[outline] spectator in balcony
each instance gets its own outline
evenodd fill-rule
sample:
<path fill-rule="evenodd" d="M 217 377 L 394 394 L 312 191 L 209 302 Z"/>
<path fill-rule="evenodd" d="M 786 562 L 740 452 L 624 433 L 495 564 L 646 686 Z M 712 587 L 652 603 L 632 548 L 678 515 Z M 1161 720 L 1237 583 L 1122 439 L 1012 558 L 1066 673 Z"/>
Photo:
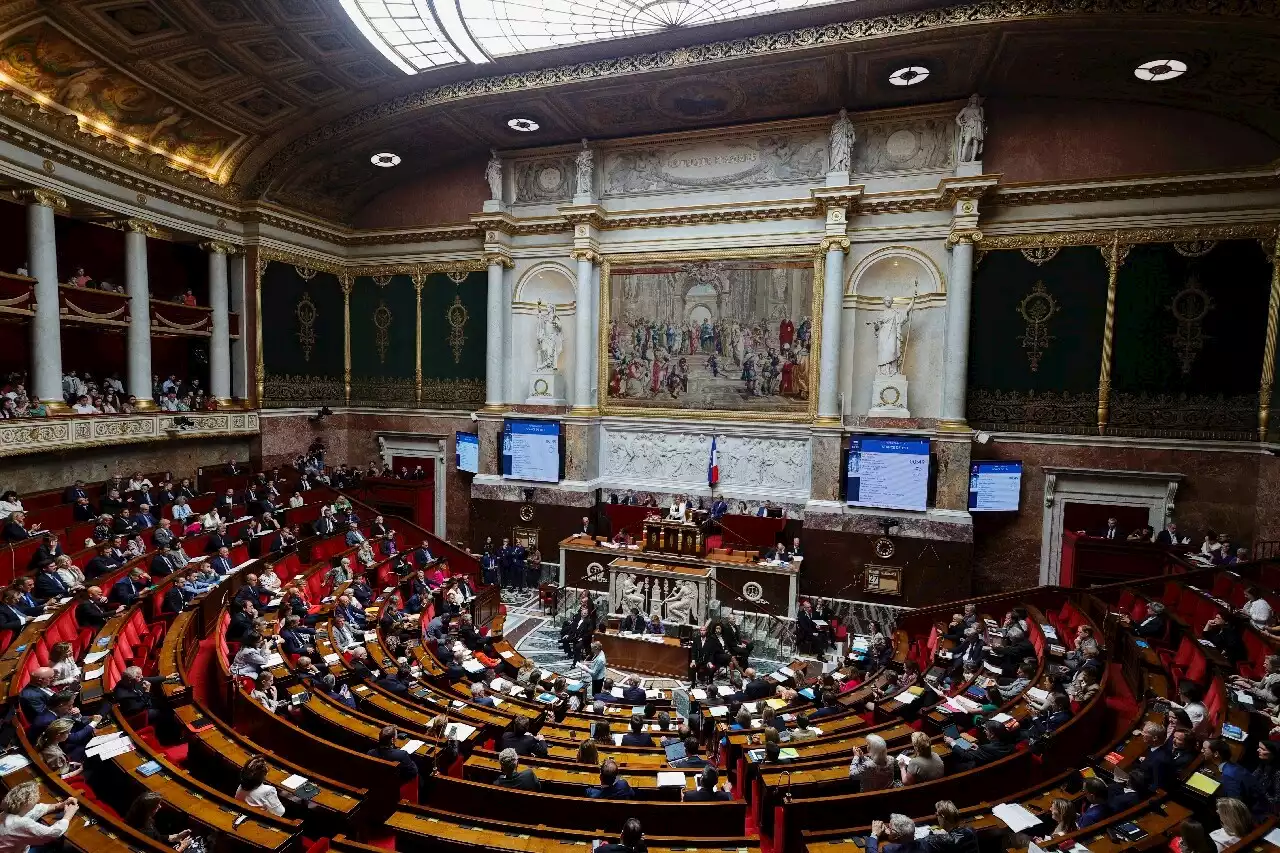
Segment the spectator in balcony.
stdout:
<path fill-rule="evenodd" d="M 191 288 L 188 288 L 185 292 L 178 297 L 176 301 L 190 307 L 195 307 L 197 304 L 196 298 Z"/>
<path fill-rule="evenodd" d="M 150 504 L 147 502 L 143 502 L 138 505 L 137 512 L 134 514 L 133 519 L 139 530 L 149 529 L 155 527 L 157 522 L 155 517 L 152 513 Z"/>
<path fill-rule="evenodd" d="M 72 408 L 76 413 L 83 415 L 88 415 L 99 414 L 100 410 L 91 403 L 89 396 L 82 394 L 75 398 L 75 402 Z"/>
<path fill-rule="evenodd" d="M 68 283 L 76 287 L 85 288 L 91 280 L 84 268 L 77 268 L 76 273 L 69 279 Z"/>
<path fill-rule="evenodd" d="M 168 412 L 175 412 L 179 411 L 177 397 L 175 392 L 169 392 L 161 396 L 159 402 L 160 410 Z"/>
<path fill-rule="evenodd" d="M 131 538 L 138 533 L 139 528 L 137 523 L 132 516 L 131 510 L 127 505 L 119 509 L 113 528 L 115 533 Z"/>
<path fill-rule="evenodd" d="M 98 515 L 97 509 L 90 504 L 87 496 L 82 496 L 75 499 L 73 509 L 73 517 L 75 521 L 80 522 L 87 521 L 95 519 Z"/>
<path fill-rule="evenodd" d="M 84 572 L 72 562 L 71 558 L 65 554 L 57 557 L 54 564 L 58 576 L 69 589 L 76 590 L 83 588 L 86 580 Z"/>
<path fill-rule="evenodd" d="M 14 398 L 5 397 L 0 405 L 0 419 L 15 419 L 21 416 L 18 414 L 17 404 Z"/>

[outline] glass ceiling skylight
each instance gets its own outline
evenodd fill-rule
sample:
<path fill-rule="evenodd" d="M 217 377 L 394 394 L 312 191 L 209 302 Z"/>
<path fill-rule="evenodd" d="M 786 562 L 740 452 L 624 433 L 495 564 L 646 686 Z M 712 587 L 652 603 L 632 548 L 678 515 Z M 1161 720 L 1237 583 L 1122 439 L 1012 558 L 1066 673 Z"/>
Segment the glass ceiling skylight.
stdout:
<path fill-rule="evenodd" d="M 368 40 L 407 74 L 466 61 L 479 65 L 501 56 L 577 44 L 643 35 L 668 30 L 821 5 L 834 0 L 342 0 L 342 7 Z"/>

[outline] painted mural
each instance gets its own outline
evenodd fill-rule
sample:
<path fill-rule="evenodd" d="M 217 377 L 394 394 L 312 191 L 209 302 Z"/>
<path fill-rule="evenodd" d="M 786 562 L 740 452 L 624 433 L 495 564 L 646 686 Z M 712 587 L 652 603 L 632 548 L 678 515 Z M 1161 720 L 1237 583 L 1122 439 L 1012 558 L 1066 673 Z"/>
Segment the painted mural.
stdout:
<path fill-rule="evenodd" d="M 217 179 L 222 165 L 244 137 L 152 91 L 133 77 L 111 65 L 47 21 L 41 21 L 6 35 L 0 43 L 0 83 L 29 99 L 77 117 L 86 130 L 106 134 L 123 143 L 146 148 L 165 155 L 176 166 Z"/>
<path fill-rule="evenodd" d="M 811 353 L 814 337 L 814 266 L 811 259 L 729 260 L 656 262 L 611 267 L 609 284 L 607 404 L 613 407 L 662 410 L 667 409 L 800 414 L 808 410 L 811 396 L 815 394 Z"/>

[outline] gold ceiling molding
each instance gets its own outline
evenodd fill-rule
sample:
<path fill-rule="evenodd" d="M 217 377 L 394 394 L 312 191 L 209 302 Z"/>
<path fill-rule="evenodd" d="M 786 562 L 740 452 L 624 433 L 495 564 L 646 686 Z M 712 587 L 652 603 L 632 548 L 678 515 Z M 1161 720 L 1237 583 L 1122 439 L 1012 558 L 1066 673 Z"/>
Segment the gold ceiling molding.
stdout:
<path fill-rule="evenodd" d="M 592 82 L 755 58 L 785 52 L 805 52 L 821 47 L 879 41 L 893 35 L 930 33 L 951 28 L 1006 21 L 1105 15 L 1180 14 L 1225 17 L 1264 17 L 1268 6 L 1247 0 L 1228 0 L 1210 5 L 1198 0 L 1173 0 L 1158 4 L 1138 4 L 1128 0 L 1003 0 L 861 19 L 796 30 L 519 73 L 476 78 L 429 88 L 364 108 L 314 130 L 280 149 L 256 174 L 250 192 L 258 196 L 297 158 L 312 149 L 366 126 L 437 106 L 481 97 Z"/>
<path fill-rule="evenodd" d="M 994 235 L 986 234 L 981 238 L 982 251 L 1061 248 L 1075 246 L 1108 246 L 1117 241 L 1121 244 L 1154 243 L 1168 243 L 1194 241 L 1242 239 L 1259 239 L 1268 247 L 1276 237 L 1277 223 L 1242 223 L 1234 224 L 1159 227 L 1155 228 L 1088 230 L 1056 232 L 1040 234 Z"/>
<path fill-rule="evenodd" d="M 1120 179 L 1103 182 L 1082 182 L 1071 184 L 1010 184 L 996 188 L 992 202 L 999 207 L 1115 201 L 1143 198 L 1265 191 L 1280 188 L 1280 173 L 1260 174 L 1253 172 L 1241 175 L 1181 176 L 1145 176 L 1129 179 Z"/>
<path fill-rule="evenodd" d="M 428 275 L 439 273 L 454 274 L 484 271 L 487 267 L 485 261 L 481 259 L 399 264 L 367 264 L 334 262 L 274 248 L 258 248 L 258 261 L 260 272 L 264 271 L 267 263 L 276 262 L 304 268 L 313 271 L 333 274 L 341 280 L 362 277 L 376 278 L 403 275 L 422 281 Z"/>

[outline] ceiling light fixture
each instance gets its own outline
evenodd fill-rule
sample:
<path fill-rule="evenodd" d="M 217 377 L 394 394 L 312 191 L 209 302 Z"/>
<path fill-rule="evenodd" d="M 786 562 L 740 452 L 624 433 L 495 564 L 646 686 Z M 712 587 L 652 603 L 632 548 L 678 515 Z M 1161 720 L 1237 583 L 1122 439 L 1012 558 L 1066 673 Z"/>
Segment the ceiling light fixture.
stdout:
<path fill-rule="evenodd" d="M 1155 59 L 1141 64 L 1134 70 L 1134 74 L 1138 79 L 1149 82 L 1161 82 L 1176 78 L 1184 74 L 1188 68 L 1185 62 L 1177 59 Z"/>
<path fill-rule="evenodd" d="M 532 119 L 528 118 L 519 117 L 510 119 L 507 122 L 508 127 L 519 132 L 532 132 L 540 129 L 539 123 Z"/>
<path fill-rule="evenodd" d="M 926 78 L 930 76 L 930 70 L 923 66 L 915 65 L 901 68 L 893 72 L 889 77 L 889 81 L 892 85 L 899 86 L 911 86 L 923 82 Z"/>
<path fill-rule="evenodd" d="M 388 152 L 384 152 L 373 155 L 370 160 L 373 165 L 384 168 L 390 168 L 401 164 L 401 158 L 396 154 Z"/>

